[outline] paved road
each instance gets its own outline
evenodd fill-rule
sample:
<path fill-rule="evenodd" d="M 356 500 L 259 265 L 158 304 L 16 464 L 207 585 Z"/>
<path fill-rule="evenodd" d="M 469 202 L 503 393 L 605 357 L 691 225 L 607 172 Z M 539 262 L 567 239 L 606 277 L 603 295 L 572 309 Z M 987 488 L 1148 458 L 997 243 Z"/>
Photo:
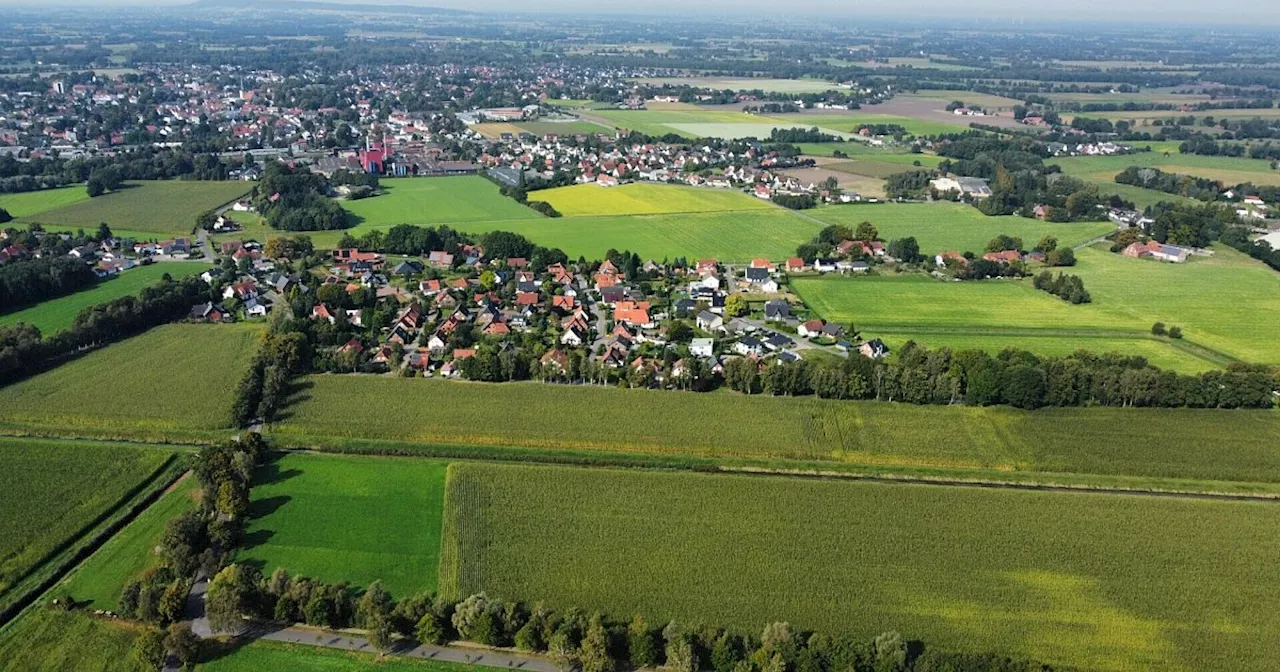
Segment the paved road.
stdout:
<path fill-rule="evenodd" d="M 501 668 L 528 670 L 532 672 L 561 672 L 559 668 L 544 658 L 513 652 L 458 646 L 417 645 L 408 641 L 399 641 L 390 653 L 398 656 Z M 260 623 L 246 623 L 246 629 L 237 635 L 242 638 L 257 639 L 359 652 L 377 653 L 367 639 L 352 634 L 331 632 L 305 627 Z M 201 576 L 194 585 L 186 603 L 185 616 L 195 634 L 203 639 L 214 636 L 205 614 L 205 598 L 209 580 Z M 165 672 L 177 672 L 176 660 L 165 666 Z"/>

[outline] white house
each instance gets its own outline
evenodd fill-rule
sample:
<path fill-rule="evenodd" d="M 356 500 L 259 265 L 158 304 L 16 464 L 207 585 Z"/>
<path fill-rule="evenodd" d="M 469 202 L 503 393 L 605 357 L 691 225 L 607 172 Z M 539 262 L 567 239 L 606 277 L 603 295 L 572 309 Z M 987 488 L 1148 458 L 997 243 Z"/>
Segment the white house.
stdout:
<path fill-rule="evenodd" d="M 692 340 L 690 346 L 690 353 L 695 356 L 705 358 L 709 358 L 713 356 L 714 344 L 714 340 L 710 338 L 698 338 Z"/>

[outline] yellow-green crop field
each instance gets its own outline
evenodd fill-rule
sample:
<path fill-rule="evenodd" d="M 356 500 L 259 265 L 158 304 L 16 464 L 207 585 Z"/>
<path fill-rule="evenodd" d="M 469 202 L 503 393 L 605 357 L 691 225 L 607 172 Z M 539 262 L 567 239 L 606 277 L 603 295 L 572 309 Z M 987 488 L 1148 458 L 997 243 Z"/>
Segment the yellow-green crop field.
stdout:
<path fill-rule="evenodd" d="M 8 194 L 0 194 L 0 208 L 9 212 L 13 218 L 23 218 L 79 202 L 89 198 L 85 187 L 77 185 L 39 191 Z"/>
<path fill-rule="evenodd" d="M 464 596 L 475 592 L 628 616 L 638 613 L 657 623 L 724 624 L 757 634 L 769 622 L 787 621 L 797 628 L 870 637 L 889 629 L 943 648 L 1001 653 L 1092 670 L 1268 670 L 1280 654 L 1280 585 L 1273 580 L 1274 559 L 1280 551 L 1280 521 L 1274 503 L 825 481 L 779 478 L 508 465 L 453 464 L 449 470 L 441 592 Z"/>
<path fill-rule="evenodd" d="M 235 388 L 247 370 L 258 343 L 261 326 L 252 324 L 213 325 L 169 324 L 92 352 L 42 374 L 0 389 L 0 431 L 96 438 L 123 438 L 140 441 L 221 436 L 229 428 L 229 414 Z"/>
<path fill-rule="evenodd" d="M 563 187 L 535 192 L 534 199 L 548 202 L 566 217 L 580 216 L 644 215 L 746 211 L 775 209 L 771 204 L 738 191 L 644 183 L 636 183 L 612 187 L 602 187 L 595 184 L 586 184 Z"/>
<path fill-rule="evenodd" d="M 794 278 L 792 286 L 810 308 L 826 319 L 866 327 L 961 327 L 987 329 L 1042 329 L 1049 336 L 1056 331 L 1076 329 L 1103 329 L 1144 335 L 1155 321 L 1182 327 L 1185 340 L 1251 363 L 1278 363 L 1280 358 L 1274 346 L 1280 315 L 1280 275 L 1228 248 L 1218 246 L 1213 258 L 1195 258 L 1181 265 L 1124 257 L 1095 246 L 1077 253 L 1078 264 L 1067 272 L 1080 276 L 1093 299 L 1091 304 L 1072 305 L 1031 287 L 1029 280 L 996 280 L 977 282 L 944 282 L 921 276 L 865 278 Z M 1231 301 L 1223 301 L 1221 288 L 1230 288 Z"/>
<path fill-rule="evenodd" d="M 551 456 L 562 451 L 778 461 L 797 460 L 870 467 L 993 470 L 1031 474 L 1079 473 L 1105 476 L 1280 483 L 1280 418 L 1273 412 L 1166 409 L 1049 409 L 1027 412 L 1005 407 L 927 406 L 740 395 L 726 391 L 708 394 L 540 384 L 492 384 L 369 376 L 320 375 L 307 378 L 303 395 L 288 410 L 287 419 L 270 427 L 270 435 L 283 445 L 327 449 L 389 450 L 430 453 L 438 446 L 465 446 L 452 455 L 484 455 L 490 448 L 521 447 Z"/>

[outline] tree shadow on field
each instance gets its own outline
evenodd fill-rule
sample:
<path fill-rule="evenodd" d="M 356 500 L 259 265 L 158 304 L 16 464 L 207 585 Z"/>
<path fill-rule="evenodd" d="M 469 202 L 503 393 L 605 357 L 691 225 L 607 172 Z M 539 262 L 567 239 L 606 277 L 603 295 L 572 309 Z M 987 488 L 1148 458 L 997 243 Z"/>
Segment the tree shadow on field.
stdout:
<path fill-rule="evenodd" d="M 263 529 L 259 529 L 246 533 L 243 538 L 242 550 L 249 550 L 266 544 L 275 534 L 274 530 Z M 251 563 L 256 561 L 247 561 Z"/>
<path fill-rule="evenodd" d="M 292 407 L 310 400 L 312 397 L 308 392 L 316 385 L 310 380 L 291 382 L 284 397 L 284 401 L 276 411 L 274 422 L 283 422 L 293 417 Z"/>
<path fill-rule="evenodd" d="M 253 486 L 258 486 L 272 484 L 277 484 L 302 474 L 301 470 L 294 468 L 282 469 L 277 461 L 273 461 L 259 467 L 255 472 L 253 478 Z"/>
<path fill-rule="evenodd" d="M 248 519 L 252 520 L 256 520 L 264 518 L 274 513 L 290 501 L 292 497 L 285 495 L 276 496 L 255 500 L 250 503 L 248 514 Z"/>

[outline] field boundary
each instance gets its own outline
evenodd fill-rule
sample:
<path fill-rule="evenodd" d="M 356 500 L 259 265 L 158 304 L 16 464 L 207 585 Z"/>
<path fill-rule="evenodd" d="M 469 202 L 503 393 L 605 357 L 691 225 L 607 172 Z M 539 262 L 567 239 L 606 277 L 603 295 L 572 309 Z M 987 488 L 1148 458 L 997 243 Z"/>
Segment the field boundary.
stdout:
<path fill-rule="evenodd" d="M 187 473 L 177 454 L 171 454 L 158 468 L 131 490 L 115 505 L 84 526 L 79 533 L 53 550 L 14 585 L 19 586 L 32 583 L 33 577 L 44 576 L 9 600 L 0 609 L 0 630 L 4 629 L 42 595 L 55 587 L 71 572 L 139 515 L 153 504 L 175 483 Z"/>

